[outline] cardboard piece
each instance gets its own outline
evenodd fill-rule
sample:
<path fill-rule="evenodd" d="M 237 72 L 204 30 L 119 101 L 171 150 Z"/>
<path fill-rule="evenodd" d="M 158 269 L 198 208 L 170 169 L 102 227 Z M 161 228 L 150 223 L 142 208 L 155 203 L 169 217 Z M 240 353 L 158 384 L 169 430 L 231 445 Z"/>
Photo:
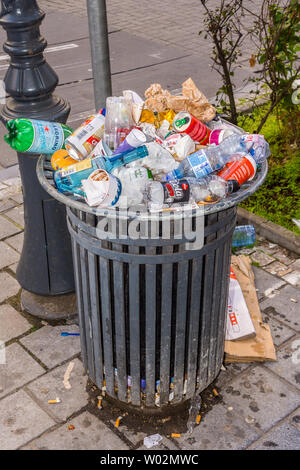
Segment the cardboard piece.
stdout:
<path fill-rule="evenodd" d="M 245 339 L 238 341 L 225 341 L 225 363 L 234 362 L 241 362 L 264 361 L 268 360 L 272 361 L 276 361 L 276 354 L 269 325 L 263 323 L 256 292 L 254 281 L 254 274 L 251 267 L 251 260 L 242 254 L 241 256 L 232 256 L 231 263 L 237 279 L 240 285 L 256 331 L 256 337 Z"/>

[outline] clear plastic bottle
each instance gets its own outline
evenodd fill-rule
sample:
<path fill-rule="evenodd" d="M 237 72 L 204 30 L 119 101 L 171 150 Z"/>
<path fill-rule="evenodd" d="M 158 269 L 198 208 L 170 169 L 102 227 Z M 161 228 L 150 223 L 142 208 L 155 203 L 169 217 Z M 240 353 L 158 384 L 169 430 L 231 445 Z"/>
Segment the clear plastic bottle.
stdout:
<path fill-rule="evenodd" d="M 130 131 L 134 126 L 133 119 L 131 113 L 131 102 L 124 97 L 108 97 L 106 101 L 106 111 L 104 129 L 104 137 L 105 143 L 109 146 L 111 150 L 115 151 L 120 145 L 124 140 Z"/>
<path fill-rule="evenodd" d="M 176 169 L 168 173 L 167 174 L 164 179 L 168 181 L 185 177 L 194 177 L 200 179 L 208 175 L 214 171 L 222 168 L 227 163 L 236 157 L 233 156 L 243 152 L 249 153 L 257 163 L 261 163 L 270 154 L 268 145 L 263 136 L 257 135 L 241 135 L 233 134 L 228 137 L 218 145 L 203 149 L 197 151 L 185 158 Z"/>
<path fill-rule="evenodd" d="M 234 231 L 232 241 L 232 246 L 235 247 L 247 246 L 252 245 L 255 243 L 256 239 L 255 228 L 251 225 L 244 225 L 240 226 L 237 226 Z"/>
<path fill-rule="evenodd" d="M 160 210 L 172 206 L 181 206 L 185 204 L 198 203 L 214 203 L 239 189 L 239 184 L 235 181 L 227 181 L 217 176 L 211 176 L 199 180 L 195 178 L 185 178 L 178 180 L 163 182 L 154 181 L 148 184 L 145 191 L 144 200 L 150 210 Z"/>

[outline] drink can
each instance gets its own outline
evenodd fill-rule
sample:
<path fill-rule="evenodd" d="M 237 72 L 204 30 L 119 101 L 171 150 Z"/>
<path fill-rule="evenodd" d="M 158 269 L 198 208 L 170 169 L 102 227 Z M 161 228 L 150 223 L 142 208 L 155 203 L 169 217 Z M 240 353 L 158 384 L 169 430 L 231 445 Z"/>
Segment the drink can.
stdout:
<path fill-rule="evenodd" d="M 71 157 L 77 160 L 81 160 L 87 157 L 91 153 L 94 148 L 99 142 L 103 136 L 104 132 L 104 124 L 105 118 L 102 114 L 98 114 L 89 117 L 86 121 L 81 124 L 65 141 L 65 146 L 69 153 Z"/>
<path fill-rule="evenodd" d="M 217 175 L 221 177 L 226 181 L 231 180 L 236 180 L 240 186 L 247 181 L 253 179 L 256 173 L 257 166 L 255 160 L 249 155 L 242 156 L 242 153 L 240 159 L 227 163 L 223 169 Z"/>
<path fill-rule="evenodd" d="M 202 145 L 206 145 L 209 144 L 209 139 L 212 131 L 204 124 L 189 113 L 190 112 L 180 111 L 174 118 L 173 123 L 173 127 L 176 132 L 189 134 L 188 135 L 195 141 Z"/>

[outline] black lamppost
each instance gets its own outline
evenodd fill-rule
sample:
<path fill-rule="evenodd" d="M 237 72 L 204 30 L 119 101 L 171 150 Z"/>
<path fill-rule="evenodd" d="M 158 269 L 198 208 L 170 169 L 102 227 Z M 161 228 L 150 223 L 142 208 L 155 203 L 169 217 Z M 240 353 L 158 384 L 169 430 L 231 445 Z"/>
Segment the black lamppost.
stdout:
<path fill-rule="evenodd" d="M 22 289 L 22 302 L 25 309 L 38 316 L 55 317 L 56 313 L 66 316 L 76 311 L 75 297 L 66 294 L 74 291 L 73 269 L 70 239 L 66 224 L 65 207 L 53 199 L 41 188 L 36 175 L 36 166 L 38 155 L 26 153 L 18 153 L 18 158 L 23 190 L 25 223 L 23 249 L 16 275 Z M 11 119 L 23 117 L 66 123 L 70 110 L 70 104 L 63 99 L 52 94 L 58 82 L 58 76 L 45 60 L 43 52 L 47 44 L 46 40 L 41 36 L 39 28 L 45 14 L 38 6 L 36 0 L 1 0 L 0 23 L 7 33 L 7 39 L 2 49 L 10 56 L 10 64 L 4 80 L 6 91 L 9 97 L 2 109 L 0 117 L 4 124 Z M 46 315 L 49 308 L 54 314 Z"/>

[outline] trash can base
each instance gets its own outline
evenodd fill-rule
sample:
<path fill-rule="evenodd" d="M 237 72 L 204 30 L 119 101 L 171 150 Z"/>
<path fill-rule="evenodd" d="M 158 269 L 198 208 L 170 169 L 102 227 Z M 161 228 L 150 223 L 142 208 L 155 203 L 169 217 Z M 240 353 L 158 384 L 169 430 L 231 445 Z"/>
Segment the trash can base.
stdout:
<path fill-rule="evenodd" d="M 165 405 L 161 407 L 150 407 L 136 406 L 129 403 L 122 402 L 119 400 L 112 397 L 108 395 L 105 395 L 105 400 L 120 410 L 124 411 L 141 416 L 150 416 L 165 417 L 181 413 L 188 410 L 190 405 L 190 399 L 188 399 L 175 405 Z"/>
<path fill-rule="evenodd" d="M 21 293 L 21 308 L 32 315 L 45 320 L 62 320 L 71 319 L 77 316 L 78 313 L 75 293 L 71 293 L 53 296 L 43 296 L 32 293 L 23 289 Z"/>

